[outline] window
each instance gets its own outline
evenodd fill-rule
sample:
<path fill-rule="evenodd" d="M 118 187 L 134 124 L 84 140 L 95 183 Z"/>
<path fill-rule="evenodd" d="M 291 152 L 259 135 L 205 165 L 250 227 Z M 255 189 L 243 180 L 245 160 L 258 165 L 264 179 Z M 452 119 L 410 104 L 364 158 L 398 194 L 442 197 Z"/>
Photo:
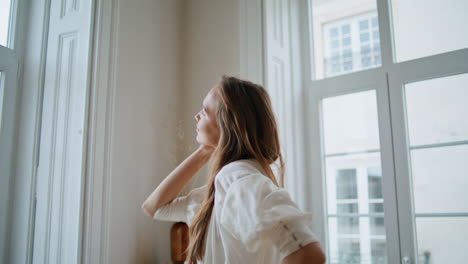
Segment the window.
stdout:
<path fill-rule="evenodd" d="M 468 197 L 465 192 L 468 188 L 468 126 L 468 105 L 465 101 L 468 97 L 468 73 L 406 84 L 404 89 L 406 101 L 407 124 L 409 131 L 409 149 L 411 164 L 410 176 L 412 181 L 411 187 L 414 203 L 414 213 L 417 236 L 418 254 L 421 257 L 428 255 L 434 263 L 442 262 L 446 259 L 451 259 L 454 263 L 461 262 L 468 257 L 460 245 L 465 243 L 468 236 Z M 443 244 L 439 236 L 444 236 Z"/>
<path fill-rule="evenodd" d="M 310 142 L 314 166 L 311 178 L 325 188 L 324 193 L 310 194 L 312 207 L 325 213 L 323 220 L 324 239 L 330 263 L 399 263 L 406 259 L 412 263 L 437 263 L 442 262 L 462 263 L 468 256 L 464 248 L 468 234 L 468 196 L 464 195 L 468 187 L 468 103 L 468 36 L 465 29 L 468 19 L 464 12 L 468 7 L 468 1 L 452 0 L 407 1 L 401 0 L 378 1 L 308 0 L 308 34 L 301 39 L 310 45 L 304 45 L 301 58 L 305 67 L 308 115 L 304 119 L 311 127 L 305 141 Z M 321 163 L 314 161 L 318 157 L 322 158 Z"/>
<path fill-rule="evenodd" d="M 322 79 L 381 66 L 381 53 L 379 27 L 376 0 L 366 0 L 357 2 L 353 1 L 332 1 L 328 0 L 322 1 L 315 1 L 311 0 L 311 9 L 310 16 L 311 28 L 313 35 L 311 48 L 314 55 L 312 63 L 312 74 L 313 79 Z"/>
<path fill-rule="evenodd" d="M 338 246 L 339 250 L 338 261 L 340 263 L 344 263 L 359 264 L 361 263 L 360 250 L 361 250 L 359 241 L 358 239 L 348 238 L 340 238 Z"/>
<path fill-rule="evenodd" d="M 327 47 L 326 56 L 323 63 L 324 67 L 325 77 L 362 70 L 368 68 L 381 66 L 380 44 L 377 15 L 375 11 L 364 15 L 355 15 L 350 18 L 343 19 L 333 22 L 323 24 L 324 39 Z"/>
<path fill-rule="evenodd" d="M 10 34 L 10 29 L 9 31 L 10 26 L 11 0 L 0 0 L 0 45 L 6 47 L 8 42 L 8 38 Z"/>
<path fill-rule="evenodd" d="M 381 65 L 380 52 L 380 43 L 379 36 L 377 14 L 373 14 L 369 17 L 364 17 L 359 19 L 360 59 L 362 69 Z"/>
<path fill-rule="evenodd" d="M 468 47 L 468 34 L 466 34 L 466 26 L 468 23 L 468 16 L 466 16 L 466 10 L 468 10 L 468 1 L 462 0 L 391 0 L 391 8 L 394 48 L 395 46 L 395 57 L 397 62 L 406 61 L 429 56 L 466 48 Z"/>
<path fill-rule="evenodd" d="M 382 175 L 380 167 L 369 167 L 368 169 L 367 167 L 368 182 L 369 182 L 368 186 L 369 198 L 372 199 L 381 199 L 383 198 L 382 189 Z"/>
<path fill-rule="evenodd" d="M 356 174 L 356 170 L 354 169 L 343 169 L 337 171 L 337 199 L 357 199 L 357 193 Z"/>
<path fill-rule="evenodd" d="M 327 28 L 329 29 L 324 31 L 329 33 L 326 35 L 328 46 L 328 56 L 323 60 L 325 60 L 324 64 L 326 69 L 327 75 L 335 75 L 341 72 L 347 72 L 352 71 L 353 67 L 353 59 L 351 39 L 350 24 L 346 23 L 342 25 L 332 25 Z"/>
<path fill-rule="evenodd" d="M 323 119 L 325 150 L 325 160 L 327 168 L 326 183 L 327 187 L 330 263 L 358 263 L 365 262 L 370 258 L 386 260 L 385 244 L 386 240 L 385 232 L 381 173 L 377 115 L 376 95 L 375 90 L 348 95 L 326 98 L 323 102 Z"/>

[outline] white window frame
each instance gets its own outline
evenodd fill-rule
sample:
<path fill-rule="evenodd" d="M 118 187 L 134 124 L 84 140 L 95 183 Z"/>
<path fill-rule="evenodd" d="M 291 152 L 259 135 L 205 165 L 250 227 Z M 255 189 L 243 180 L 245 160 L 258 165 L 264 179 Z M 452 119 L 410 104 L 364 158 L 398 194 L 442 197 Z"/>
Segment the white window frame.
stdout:
<path fill-rule="evenodd" d="M 404 62 L 395 62 L 391 32 L 389 1 L 378 0 L 377 4 L 381 49 L 382 66 L 348 74 L 320 80 L 313 80 L 312 67 L 308 62 L 312 62 L 313 55 L 310 43 L 314 36 L 310 35 L 304 38 L 303 51 L 306 68 L 303 73 L 307 76 L 308 98 L 311 103 L 308 113 L 313 116 L 304 121 L 308 123 L 308 134 L 319 135 L 305 139 L 312 152 L 309 157 L 314 185 L 325 187 L 323 182 L 324 172 L 324 165 L 322 156 L 324 152 L 321 110 L 321 100 L 328 97 L 353 93 L 366 90 L 375 89 L 377 93 L 381 159 L 382 164 L 385 222 L 387 237 L 387 254 L 389 263 L 415 263 L 418 256 L 415 233 L 415 225 L 413 218 L 412 203 L 406 203 L 412 200 L 410 180 L 409 159 L 406 122 L 405 118 L 403 86 L 407 83 L 468 72 L 468 49 L 463 49 Z M 316 192 L 313 192 L 311 197 L 313 212 L 317 215 L 325 215 L 326 209 L 325 197 L 320 188 L 315 188 Z M 316 229 L 327 230 L 326 221 L 318 221 Z M 310 3 L 303 3 L 307 4 L 308 16 L 312 13 Z M 322 238 L 326 241 L 326 233 Z"/>

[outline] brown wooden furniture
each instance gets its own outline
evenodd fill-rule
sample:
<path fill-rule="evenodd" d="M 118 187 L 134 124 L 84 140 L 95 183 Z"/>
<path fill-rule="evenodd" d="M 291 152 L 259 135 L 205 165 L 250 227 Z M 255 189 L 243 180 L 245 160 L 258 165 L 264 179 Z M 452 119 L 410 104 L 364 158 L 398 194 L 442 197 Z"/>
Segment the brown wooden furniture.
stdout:
<path fill-rule="evenodd" d="M 172 225 L 170 234 L 171 240 L 171 256 L 173 264 L 183 264 L 186 259 L 186 250 L 188 246 L 189 240 L 188 227 L 186 223 L 182 222 L 178 222 Z"/>

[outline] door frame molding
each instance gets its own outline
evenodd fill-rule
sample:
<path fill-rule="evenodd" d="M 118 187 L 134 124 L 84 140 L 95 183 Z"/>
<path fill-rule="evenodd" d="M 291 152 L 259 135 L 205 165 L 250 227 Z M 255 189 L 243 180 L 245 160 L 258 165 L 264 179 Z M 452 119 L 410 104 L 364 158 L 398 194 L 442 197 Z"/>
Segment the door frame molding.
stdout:
<path fill-rule="evenodd" d="M 108 263 L 108 247 L 110 195 L 112 161 L 111 157 L 112 149 L 112 138 L 114 96 L 116 73 L 115 75 L 117 56 L 118 42 L 119 2 L 110 0 L 97 0 L 94 7 L 93 18 L 94 23 L 92 33 L 93 41 L 91 51 L 91 62 L 90 69 L 91 75 L 88 120 L 88 135 L 87 142 L 85 184 L 83 222 L 83 236 L 81 248 L 81 257 L 82 263 Z"/>

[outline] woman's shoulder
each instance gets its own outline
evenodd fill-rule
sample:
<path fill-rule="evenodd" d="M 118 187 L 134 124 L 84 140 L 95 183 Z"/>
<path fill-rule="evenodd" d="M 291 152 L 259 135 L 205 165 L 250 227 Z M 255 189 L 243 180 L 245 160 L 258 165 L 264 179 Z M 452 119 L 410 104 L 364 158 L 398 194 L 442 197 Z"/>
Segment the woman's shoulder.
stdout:
<path fill-rule="evenodd" d="M 243 159 L 234 161 L 226 165 L 220 170 L 216 176 L 216 185 L 217 189 L 224 190 L 226 191 L 232 184 L 246 178 L 252 178 L 260 180 L 268 179 L 265 172 L 258 161 L 254 159 Z"/>
<path fill-rule="evenodd" d="M 262 173 L 264 172 L 259 162 L 255 159 L 241 159 L 229 163 L 222 167 L 222 169 L 217 173 L 220 174 L 224 174 L 236 172 L 251 172 Z"/>

